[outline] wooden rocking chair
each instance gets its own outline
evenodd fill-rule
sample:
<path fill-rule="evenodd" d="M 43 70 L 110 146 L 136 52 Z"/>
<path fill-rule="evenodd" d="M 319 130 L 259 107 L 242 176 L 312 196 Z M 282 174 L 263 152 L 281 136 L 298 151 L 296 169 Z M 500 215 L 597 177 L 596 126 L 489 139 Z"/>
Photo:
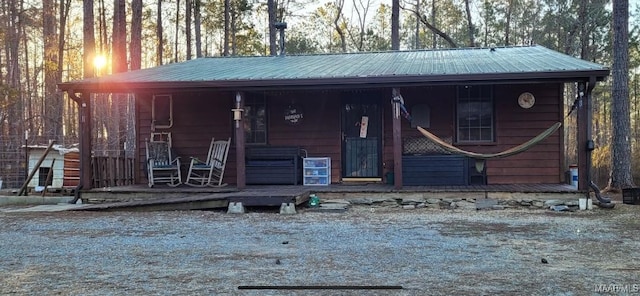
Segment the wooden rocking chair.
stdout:
<path fill-rule="evenodd" d="M 190 165 L 187 179 L 185 184 L 196 187 L 203 187 L 207 186 L 214 187 L 219 187 L 226 186 L 226 183 L 222 183 L 231 139 L 225 140 L 220 140 L 216 141 L 215 138 L 212 138 L 207 158 L 205 162 L 202 161 L 196 158 L 192 158 Z"/>
<path fill-rule="evenodd" d="M 181 184 L 181 166 L 179 157 L 173 158 L 169 143 L 165 141 L 146 141 L 146 153 L 149 187 L 153 187 L 157 183 L 166 183 L 168 186 L 175 187 Z"/>

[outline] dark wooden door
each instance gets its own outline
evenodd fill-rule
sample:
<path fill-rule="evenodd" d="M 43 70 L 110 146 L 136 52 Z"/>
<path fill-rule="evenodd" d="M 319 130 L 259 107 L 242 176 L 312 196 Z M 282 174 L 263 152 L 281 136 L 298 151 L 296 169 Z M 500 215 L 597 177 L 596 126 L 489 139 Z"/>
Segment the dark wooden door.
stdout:
<path fill-rule="evenodd" d="M 342 179 L 380 179 L 382 175 L 381 165 L 382 161 L 381 149 L 382 133 L 382 124 L 381 107 L 379 97 L 376 93 L 370 93 L 353 93 L 345 94 L 342 105 Z"/>

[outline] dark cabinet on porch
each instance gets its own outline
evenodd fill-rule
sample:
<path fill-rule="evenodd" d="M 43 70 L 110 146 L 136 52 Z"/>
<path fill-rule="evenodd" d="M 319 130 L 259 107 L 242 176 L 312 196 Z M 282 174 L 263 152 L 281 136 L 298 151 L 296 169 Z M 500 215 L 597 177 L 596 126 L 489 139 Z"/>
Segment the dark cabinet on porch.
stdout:
<path fill-rule="evenodd" d="M 404 155 L 402 161 L 402 173 L 403 185 L 412 186 L 427 186 L 450 185 L 457 186 L 486 184 L 486 176 L 485 169 L 481 172 L 477 172 L 474 161 L 464 156 L 456 155 L 441 155 L 436 154 L 432 155 Z"/>
<path fill-rule="evenodd" d="M 247 147 L 245 152 L 246 160 L 245 166 L 246 174 L 246 184 L 259 184 L 268 185 L 285 184 L 296 185 L 300 184 L 302 172 L 301 157 L 300 153 L 301 151 L 299 147 L 278 146 L 257 146 L 253 147 Z"/>

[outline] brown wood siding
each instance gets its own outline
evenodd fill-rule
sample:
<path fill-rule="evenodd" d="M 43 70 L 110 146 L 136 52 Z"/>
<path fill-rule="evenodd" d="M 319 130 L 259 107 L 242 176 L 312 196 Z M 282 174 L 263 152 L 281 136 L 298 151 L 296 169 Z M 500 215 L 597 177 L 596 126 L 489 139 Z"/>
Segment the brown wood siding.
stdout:
<path fill-rule="evenodd" d="M 340 94 L 336 92 L 287 92 L 278 94 L 267 94 L 267 107 L 269 111 L 268 120 L 268 144 L 273 145 L 283 145 L 298 146 L 307 151 L 309 157 L 331 157 L 331 169 L 332 183 L 341 182 L 341 135 L 340 112 Z M 300 123 L 293 125 L 284 120 L 285 109 L 292 104 L 302 109 L 304 117 Z"/>
<path fill-rule="evenodd" d="M 69 152 L 64 154 L 63 185 L 63 187 L 75 187 L 79 184 L 80 176 L 80 165 L 79 152 Z"/>
<path fill-rule="evenodd" d="M 521 144 L 536 136 L 557 122 L 562 120 L 562 84 L 533 84 L 529 85 L 495 85 L 494 89 L 495 143 L 473 144 L 459 143 L 455 145 L 465 150 L 483 153 L 491 153 L 500 152 Z M 562 131 L 558 131 L 542 142 L 525 152 L 503 159 L 487 160 L 487 176 L 489 184 L 534 183 L 558 183 L 562 181 L 563 175 L 561 166 L 564 142 Z M 455 114 L 456 86 L 444 86 L 442 87 L 410 88 L 401 90 L 407 108 L 411 113 L 411 108 L 418 104 L 427 104 L 431 110 L 431 117 L 429 130 L 440 138 L 455 137 L 456 119 Z M 385 134 L 384 159 L 387 166 L 386 171 L 393 170 L 388 165 L 393 163 L 391 125 L 391 104 L 385 104 Z M 520 108 L 517 102 L 519 94 L 526 91 L 533 93 L 536 99 L 535 105 L 529 109 Z M 402 119 L 402 137 L 421 137 L 416 129 L 411 127 L 410 122 Z"/>
<path fill-rule="evenodd" d="M 332 157 L 332 183 L 341 182 L 341 103 L 342 93 L 337 91 L 283 91 L 284 92 L 252 93 L 247 95 L 263 95 L 267 98 L 268 121 L 268 145 L 299 146 L 307 151 L 309 157 Z M 456 144 L 463 149 L 483 153 L 499 152 L 528 141 L 562 118 L 562 84 L 532 84 L 528 85 L 498 85 L 494 87 L 495 142 L 479 144 Z M 167 130 L 172 133 L 173 145 L 186 167 L 191 156 L 205 158 L 211 137 L 222 138 L 230 137 L 233 131 L 232 110 L 233 94 L 226 92 L 195 92 L 173 94 L 173 127 Z M 526 152 L 503 159 L 494 159 L 487 161 L 488 184 L 531 183 L 560 183 L 563 177 L 561 165 L 563 161 L 563 134 L 561 130 Z M 455 116 L 456 86 L 432 86 L 421 88 L 408 88 L 400 89 L 409 112 L 416 104 L 427 104 L 431 109 L 429 130 L 441 138 L 454 137 L 456 120 Z M 145 163 L 145 140 L 151 136 L 151 94 L 139 94 L 137 98 L 139 153 L 139 183 L 146 183 Z M 383 174 L 393 171 L 393 150 L 391 108 L 391 89 L 378 89 L 382 97 L 383 137 Z M 236 179 L 235 150 L 233 146 L 229 152 L 224 182 L 235 185 Z M 302 110 L 304 117 L 300 123 L 293 125 L 284 121 L 284 112 L 291 103 Z M 524 91 L 534 93 L 537 102 L 531 109 L 521 109 L 517 103 L 517 96 Z M 416 129 L 411 127 L 410 122 L 403 118 L 401 123 L 402 137 L 422 137 Z"/>
<path fill-rule="evenodd" d="M 496 86 L 494 89 L 496 125 L 496 151 L 502 151 L 525 142 L 534 137 L 561 119 L 563 111 L 558 108 L 563 99 L 558 96 L 562 84 L 535 84 L 533 85 L 512 85 Z M 560 183 L 562 178 L 560 163 L 562 156 L 563 138 L 561 132 L 557 132 L 527 151 L 509 158 L 491 160 L 487 164 L 488 183 L 493 184 L 526 183 Z M 531 92 L 536 98 L 534 107 L 527 109 L 521 108 L 517 102 L 518 95 L 526 91 Z M 535 161 L 536 165 L 530 165 Z"/>

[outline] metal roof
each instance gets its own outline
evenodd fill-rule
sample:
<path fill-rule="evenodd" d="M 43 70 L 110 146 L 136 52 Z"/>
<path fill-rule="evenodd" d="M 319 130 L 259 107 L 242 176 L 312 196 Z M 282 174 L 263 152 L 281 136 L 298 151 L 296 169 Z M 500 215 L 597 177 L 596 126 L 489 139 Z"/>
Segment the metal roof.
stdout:
<path fill-rule="evenodd" d="M 534 82 L 539 81 L 584 81 L 590 78 L 601 80 L 609 75 L 609 69 L 604 66 L 567 55 L 541 46 L 537 45 L 522 47 L 469 48 L 428 50 L 306 55 L 239 57 L 209 57 L 95 78 L 62 83 L 58 86 L 63 90 L 84 91 L 131 91 L 149 89 L 164 89 L 217 88 L 228 89 L 306 87 L 343 87 L 354 86 L 367 87 L 466 82 L 483 82 L 504 83 L 520 81 Z"/>

